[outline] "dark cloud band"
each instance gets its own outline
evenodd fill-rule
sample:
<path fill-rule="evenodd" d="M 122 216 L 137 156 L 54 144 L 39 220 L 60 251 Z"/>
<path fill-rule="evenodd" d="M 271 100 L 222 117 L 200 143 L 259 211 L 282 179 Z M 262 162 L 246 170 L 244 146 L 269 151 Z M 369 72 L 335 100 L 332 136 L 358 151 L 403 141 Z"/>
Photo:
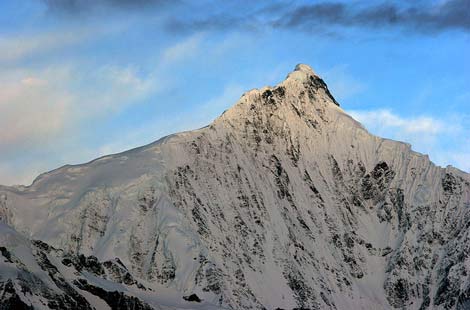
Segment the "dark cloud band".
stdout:
<path fill-rule="evenodd" d="M 216 31 L 239 30 L 253 30 L 269 28 L 319 33 L 339 27 L 350 27 L 374 29 L 398 29 L 413 33 L 432 34 L 450 30 L 457 30 L 470 33 L 470 0 L 452 0 L 431 4 L 427 1 L 417 1 L 412 3 L 400 2 L 377 4 L 361 4 L 357 2 L 342 2 L 326 1 L 303 4 L 289 0 L 268 1 L 250 2 L 239 0 L 233 2 L 212 0 L 197 2 L 178 0 L 41 0 L 51 11 L 78 14 L 83 12 L 106 11 L 113 9 L 124 11 L 131 10 L 147 11 L 148 7 L 170 7 L 175 8 L 175 3 L 182 4 L 176 8 L 182 11 L 186 10 L 185 14 L 170 14 L 174 16 L 184 16 L 184 18 L 176 17 L 170 18 L 166 29 L 175 32 L 182 32 L 203 30 Z M 206 12 L 213 12 L 216 8 L 217 14 Z"/>
<path fill-rule="evenodd" d="M 428 32 L 433 33 L 451 29 L 466 31 L 470 31 L 470 0 L 449 0 L 437 6 L 420 6 L 402 7 L 395 4 L 384 4 L 372 6 L 360 6 L 352 4 L 326 2 L 309 5 L 304 5 L 283 13 L 283 15 L 276 19 L 273 25 L 282 28 L 298 28 L 304 30 L 313 30 L 318 26 L 324 25 L 343 26 L 347 27 L 390 28 L 398 27 L 408 31 L 417 32 Z"/>
<path fill-rule="evenodd" d="M 139 10 L 151 7 L 170 4 L 178 1 L 164 0 L 41 0 L 47 7 L 51 11 L 57 13 L 62 13 L 73 14 L 85 12 L 92 12 L 96 10 L 105 9 Z"/>
<path fill-rule="evenodd" d="M 350 3 L 325 1 L 311 4 L 296 5 L 295 2 L 285 0 L 272 4 L 252 12 L 245 12 L 239 13 L 235 16 L 229 12 L 212 16 L 199 17 L 192 20 L 172 20 L 173 31 L 188 30 L 216 30 L 239 29 L 257 29 L 265 27 L 270 27 L 278 29 L 293 30 L 316 33 L 324 32 L 332 27 L 352 27 L 374 29 L 398 29 L 413 33 L 432 34 L 450 30 L 459 30 L 465 32 L 470 32 L 470 0 L 448 0 L 440 4 L 431 5 L 427 2 L 417 1 L 413 5 L 397 4 L 362 5 L 356 2 Z"/>

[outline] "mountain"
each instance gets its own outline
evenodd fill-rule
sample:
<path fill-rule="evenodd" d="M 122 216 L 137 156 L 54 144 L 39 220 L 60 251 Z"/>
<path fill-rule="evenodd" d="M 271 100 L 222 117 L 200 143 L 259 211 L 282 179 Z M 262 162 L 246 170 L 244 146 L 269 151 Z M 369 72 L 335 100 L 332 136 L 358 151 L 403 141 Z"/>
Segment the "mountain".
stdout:
<path fill-rule="evenodd" d="M 65 166 L 39 176 L 30 186 L 0 187 L 1 250 L 0 295 L 4 306 L 44 309 L 244 309 L 470 309 L 470 175 L 451 167 L 443 168 L 434 165 L 427 156 L 412 151 L 410 145 L 374 136 L 341 109 L 322 79 L 308 65 L 298 65 L 280 85 L 249 91 L 233 106 L 208 126 L 198 130 L 171 135 L 151 144 L 118 154 L 103 157 L 83 165 Z"/>

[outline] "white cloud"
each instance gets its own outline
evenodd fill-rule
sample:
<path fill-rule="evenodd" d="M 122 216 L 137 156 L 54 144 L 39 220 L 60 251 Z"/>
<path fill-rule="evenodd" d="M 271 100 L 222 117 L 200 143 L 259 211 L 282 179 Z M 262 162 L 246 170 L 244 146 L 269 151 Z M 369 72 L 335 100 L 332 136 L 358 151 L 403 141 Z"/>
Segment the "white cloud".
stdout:
<path fill-rule="evenodd" d="M 87 119 L 103 115 L 110 112 L 114 112 L 128 105 L 135 103 L 157 89 L 157 84 L 153 75 L 142 76 L 132 67 L 107 66 L 99 68 L 89 74 L 84 73 L 78 66 L 59 65 L 40 70 L 26 69 L 19 69 L 0 73 L 0 81 L 2 85 L 0 92 L 0 149 L 13 151 L 27 147 L 33 147 L 39 145 L 63 135 L 69 130 Z"/>
<path fill-rule="evenodd" d="M 64 128 L 68 112 L 72 104 L 72 98 L 65 91 L 54 89 L 59 81 L 65 80 L 68 76 L 67 70 L 57 69 L 59 70 L 47 70 L 40 73 L 21 70 L 10 71 L 0 73 L 0 80 L 2 84 L 0 91 L 0 149 L 6 151 L 16 147 L 21 148 L 26 144 L 35 143 L 40 144 L 44 142 L 44 138 L 54 136 Z"/>
<path fill-rule="evenodd" d="M 358 111 L 348 111 L 353 117 L 368 127 L 372 127 L 380 130 L 392 128 L 404 133 L 415 134 L 422 134 L 435 135 L 447 131 L 452 130 L 455 126 L 445 126 L 444 122 L 440 120 L 427 116 L 419 116 L 412 118 L 404 118 L 397 115 L 388 110 Z"/>
<path fill-rule="evenodd" d="M 470 133 L 465 125 L 468 121 L 468 116 L 462 115 L 458 116 L 452 115 L 444 115 L 440 118 L 423 115 L 404 117 L 398 115 L 389 110 L 380 110 L 358 111 L 347 111 L 351 116 L 360 122 L 373 134 L 383 137 L 410 143 L 415 151 L 428 154 L 435 163 L 442 166 L 452 165 L 463 170 L 470 172 L 470 139 L 469 141 Z"/>

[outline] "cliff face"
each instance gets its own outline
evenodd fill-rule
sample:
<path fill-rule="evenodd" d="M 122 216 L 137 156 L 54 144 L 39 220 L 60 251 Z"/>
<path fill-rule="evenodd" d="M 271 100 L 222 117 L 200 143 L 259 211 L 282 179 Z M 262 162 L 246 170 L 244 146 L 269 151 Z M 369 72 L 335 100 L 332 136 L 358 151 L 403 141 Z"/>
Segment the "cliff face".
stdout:
<path fill-rule="evenodd" d="M 470 176 L 456 169 L 437 167 L 425 156 L 412 151 L 408 144 L 374 137 L 341 109 L 322 80 L 307 65 L 299 65 L 281 84 L 246 92 L 238 102 L 210 125 L 199 130 L 172 135 L 149 145 L 119 154 L 107 156 L 80 166 L 66 166 L 42 175 L 29 187 L 0 187 L 0 219 L 27 238 L 44 242 L 61 253 L 45 253 L 46 257 L 71 257 L 78 261 L 70 289 L 81 294 L 84 290 L 104 303 L 113 307 L 99 290 L 112 291 L 100 278 L 119 285 L 144 306 L 164 309 L 168 306 L 191 309 L 198 307 L 245 309 L 305 308 L 314 309 L 470 309 Z M 88 258 L 103 266 L 117 261 L 133 280 L 127 283 L 115 279 L 105 267 L 103 274 L 90 277 L 82 265 Z M 1 267 L 0 279 L 5 290 L 11 287 L 27 303 L 26 293 L 19 289 L 20 277 Z M 181 297 L 195 293 L 204 304 L 186 301 Z M 13 268 L 2 251 L 3 267 Z"/>

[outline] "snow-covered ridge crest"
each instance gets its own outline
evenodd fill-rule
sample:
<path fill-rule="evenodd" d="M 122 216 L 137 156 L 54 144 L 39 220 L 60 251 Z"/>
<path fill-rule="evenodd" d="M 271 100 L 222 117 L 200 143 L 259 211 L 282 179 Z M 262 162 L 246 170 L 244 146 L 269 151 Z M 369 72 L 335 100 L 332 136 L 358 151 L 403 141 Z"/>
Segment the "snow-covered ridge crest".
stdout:
<path fill-rule="evenodd" d="M 67 166 L 45 174 L 35 183 L 20 190 L 0 186 L 0 219 L 28 239 L 39 240 L 28 247 L 45 252 L 34 260 L 43 264 L 38 274 L 48 270 L 45 258 L 59 270 L 43 280 L 53 282 L 61 273 L 67 284 L 58 290 L 73 297 L 66 302 L 86 298 L 90 304 L 110 306 L 113 287 L 118 287 L 123 299 L 157 309 L 227 308 L 232 309 L 468 309 L 470 305 L 470 175 L 454 169 L 436 167 L 427 157 L 412 151 L 409 145 L 373 136 L 341 109 L 323 81 L 307 65 L 299 65 L 280 84 L 246 92 L 236 104 L 208 126 L 198 130 L 173 135 L 137 149 L 109 156 L 78 166 Z M 0 281 L 10 297 L 32 302 L 24 292 L 24 280 L 0 268 Z M 12 242 L 2 242 L 5 249 L 0 256 L 8 270 L 21 266 L 22 254 L 16 251 Z M 16 267 L 8 260 L 9 252 L 17 255 Z"/>

